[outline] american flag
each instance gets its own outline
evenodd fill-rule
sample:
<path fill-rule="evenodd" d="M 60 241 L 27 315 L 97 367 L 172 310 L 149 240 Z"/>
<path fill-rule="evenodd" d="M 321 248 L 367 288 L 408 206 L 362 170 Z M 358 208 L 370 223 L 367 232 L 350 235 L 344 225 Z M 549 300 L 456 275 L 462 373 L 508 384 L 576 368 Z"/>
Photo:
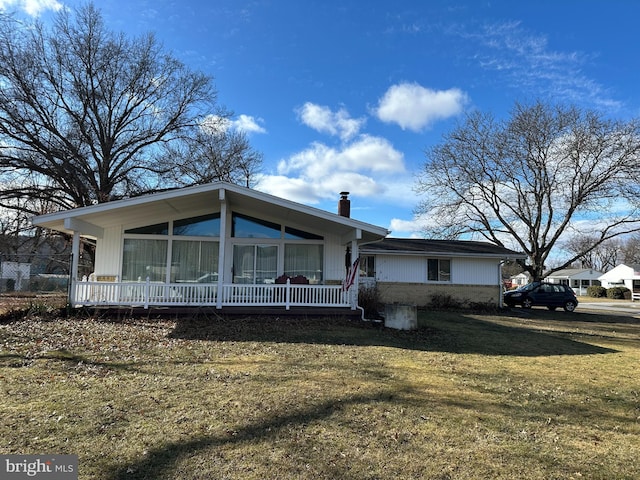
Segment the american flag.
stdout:
<path fill-rule="evenodd" d="M 360 258 L 358 257 L 348 271 L 345 280 L 343 281 L 342 290 L 346 292 L 353 284 L 358 273 L 358 267 Z"/>

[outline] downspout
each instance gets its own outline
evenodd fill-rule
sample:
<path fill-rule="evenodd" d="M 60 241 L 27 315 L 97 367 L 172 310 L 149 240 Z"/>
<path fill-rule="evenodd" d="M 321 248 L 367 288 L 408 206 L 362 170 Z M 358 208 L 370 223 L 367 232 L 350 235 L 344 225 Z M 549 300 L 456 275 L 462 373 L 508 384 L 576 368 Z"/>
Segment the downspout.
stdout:
<path fill-rule="evenodd" d="M 360 310 L 361 312 L 361 320 L 367 322 L 378 322 L 378 320 L 369 319 L 365 318 L 365 313 L 364 308 L 357 304 L 357 301 L 356 303 L 356 309 Z M 362 245 L 367 245 L 381 242 L 385 239 L 383 238 L 377 240 L 363 243 Z M 359 287 L 359 273 L 357 277 L 358 285 L 358 289 Z M 358 247 L 358 257 L 360 252 Z M 390 232 L 386 233 L 389 234 Z"/>
<path fill-rule="evenodd" d="M 508 257 L 507 259 L 504 259 L 499 262 L 498 274 L 499 278 L 499 308 L 503 308 L 504 306 L 503 297 L 504 299 L 504 283 L 502 279 L 502 268 L 505 263 L 509 261 Z"/>
<path fill-rule="evenodd" d="M 355 310 L 358 306 L 358 300 L 359 278 L 359 270 L 354 278 L 354 282 L 351 288 L 353 288 L 352 297 L 352 310 Z M 359 249 L 357 239 L 353 239 L 351 243 L 351 265 L 352 267 L 359 256 Z"/>

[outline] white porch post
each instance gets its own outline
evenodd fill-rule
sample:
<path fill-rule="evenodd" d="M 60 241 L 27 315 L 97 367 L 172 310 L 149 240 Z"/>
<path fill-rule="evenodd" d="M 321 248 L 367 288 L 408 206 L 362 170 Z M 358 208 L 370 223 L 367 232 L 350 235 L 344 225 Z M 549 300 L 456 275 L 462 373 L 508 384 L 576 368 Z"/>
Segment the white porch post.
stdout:
<path fill-rule="evenodd" d="M 72 247 L 72 262 L 69 274 L 70 278 L 69 295 L 69 302 L 71 306 L 75 305 L 76 299 L 76 283 L 78 279 L 79 262 L 80 246 L 80 234 L 77 230 L 73 232 Z"/>
<path fill-rule="evenodd" d="M 225 197 L 225 189 L 219 189 L 219 198 L 221 207 L 220 214 L 220 237 L 219 248 L 218 271 L 218 282 L 216 300 L 216 309 L 222 309 L 223 292 L 225 263 L 226 232 L 227 218 L 227 205 Z"/>

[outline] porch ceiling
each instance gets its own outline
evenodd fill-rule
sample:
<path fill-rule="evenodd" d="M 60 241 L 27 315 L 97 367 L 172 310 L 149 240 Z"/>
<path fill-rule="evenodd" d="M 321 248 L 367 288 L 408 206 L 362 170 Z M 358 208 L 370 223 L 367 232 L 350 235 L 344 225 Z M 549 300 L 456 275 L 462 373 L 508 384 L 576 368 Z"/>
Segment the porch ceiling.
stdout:
<path fill-rule="evenodd" d="M 361 232 L 360 242 L 373 242 L 381 239 L 388 234 L 386 229 L 332 213 L 235 185 L 219 182 L 122 200 L 40 216 L 33 219 L 33 224 L 70 234 L 75 230 L 86 236 L 97 236 L 93 231 L 117 226 L 152 224 L 168 218 L 183 218 L 220 210 L 222 197 L 226 201 L 229 208 L 287 224 L 313 227 L 313 230 L 327 231 L 346 237 L 352 235 L 356 230 Z M 96 229 L 78 227 L 78 225 L 94 226 Z"/>

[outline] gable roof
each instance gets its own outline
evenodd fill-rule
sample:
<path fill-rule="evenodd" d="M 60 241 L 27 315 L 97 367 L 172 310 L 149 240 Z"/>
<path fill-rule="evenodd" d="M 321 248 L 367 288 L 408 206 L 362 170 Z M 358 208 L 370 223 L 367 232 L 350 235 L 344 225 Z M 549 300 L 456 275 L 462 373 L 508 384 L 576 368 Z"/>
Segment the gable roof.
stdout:
<path fill-rule="evenodd" d="M 593 269 L 585 268 L 569 268 L 565 269 L 559 270 L 547 276 L 549 278 L 568 278 L 582 275 L 583 274 L 592 275 L 594 279 L 603 274 L 602 273 Z"/>
<path fill-rule="evenodd" d="M 168 211 L 177 218 L 184 218 L 214 211 L 225 201 L 232 209 L 248 212 L 259 212 L 261 216 L 281 219 L 292 224 L 311 225 L 323 231 L 330 231 L 339 235 L 348 235 L 355 230 L 361 231 L 361 242 L 378 241 L 389 233 L 385 228 L 370 224 L 254 190 L 226 182 L 216 182 L 207 184 L 177 189 L 38 216 L 31 219 L 34 225 L 48 228 L 70 234 L 77 230 L 88 237 L 98 237 L 105 228 L 136 223 L 140 225 L 153 224 L 155 219 L 165 217 Z"/>
<path fill-rule="evenodd" d="M 377 243 L 367 245 L 361 248 L 361 253 L 381 254 L 421 255 L 471 257 L 487 257 L 505 259 L 525 259 L 526 255 L 515 251 L 486 242 L 454 240 L 411 239 L 405 238 L 387 238 Z"/>
<path fill-rule="evenodd" d="M 620 264 L 603 274 L 598 278 L 607 279 L 611 278 L 615 275 L 618 275 L 631 273 L 631 276 L 634 277 L 640 276 L 640 264 Z M 626 278 L 632 278 L 627 276 Z"/>

